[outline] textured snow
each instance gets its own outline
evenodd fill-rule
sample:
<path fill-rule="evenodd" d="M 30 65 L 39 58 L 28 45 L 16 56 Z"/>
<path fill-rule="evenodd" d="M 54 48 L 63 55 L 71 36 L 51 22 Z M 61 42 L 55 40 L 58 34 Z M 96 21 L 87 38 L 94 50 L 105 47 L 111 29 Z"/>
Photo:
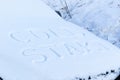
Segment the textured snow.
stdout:
<path fill-rule="evenodd" d="M 0 1 L 0 76 L 4 78 L 2 79 L 9 80 L 71 80 L 78 76 L 82 77 L 86 77 L 90 75 L 95 75 L 113 69 L 117 70 L 120 66 L 120 50 L 108 42 L 97 37 L 91 33 L 78 26 L 63 20 L 52 10 L 42 2 L 39 0 L 14 0 L 8 1 L 10 0 L 3 0 L 5 1 Z M 118 73 L 114 75 L 112 79 L 116 77 Z"/>
<path fill-rule="evenodd" d="M 120 1 L 118 0 L 92 0 L 94 2 L 90 3 L 89 3 L 81 7 L 75 9 L 77 10 L 74 11 L 78 11 L 77 12 L 78 14 L 74 14 L 72 21 L 73 22 L 88 29 L 88 30 L 101 37 L 104 39 L 105 39 L 119 47 L 120 47 L 120 34 L 119 36 L 120 28 Z M 79 14 L 78 12 L 82 12 L 80 13 Z"/>
<path fill-rule="evenodd" d="M 50 6 L 51 6 L 52 9 L 56 10 L 61 12 L 63 18 L 72 22 L 78 25 L 83 27 L 92 32 L 96 35 L 106 40 L 107 40 L 118 47 L 120 47 L 120 34 L 119 36 L 120 32 L 120 0 L 43 0 Z M 68 8 L 68 9 L 72 17 L 70 20 L 69 17 L 67 13 L 66 11 L 65 13 L 65 9 L 64 9 L 66 5 L 64 4 L 66 1 Z M 62 3 L 59 2 L 61 1 Z"/>

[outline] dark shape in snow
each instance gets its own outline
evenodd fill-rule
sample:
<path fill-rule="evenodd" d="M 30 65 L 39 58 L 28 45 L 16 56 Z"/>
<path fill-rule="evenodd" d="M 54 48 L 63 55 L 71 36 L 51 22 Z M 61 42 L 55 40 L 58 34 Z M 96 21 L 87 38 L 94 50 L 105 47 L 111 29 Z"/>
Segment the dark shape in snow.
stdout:
<path fill-rule="evenodd" d="M 0 76 L 0 80 L 3 80 L 2 76 L 1 78 Z"/>
<path fill-rule="evenodd" d="M 60 11 L 54 11 L 61 17 L 63 16 L 61 14 Z"/>
<path fill-rule="evenodd" d="M 115 79 L 116 80 L 120 80 L 120 75 Z"/>

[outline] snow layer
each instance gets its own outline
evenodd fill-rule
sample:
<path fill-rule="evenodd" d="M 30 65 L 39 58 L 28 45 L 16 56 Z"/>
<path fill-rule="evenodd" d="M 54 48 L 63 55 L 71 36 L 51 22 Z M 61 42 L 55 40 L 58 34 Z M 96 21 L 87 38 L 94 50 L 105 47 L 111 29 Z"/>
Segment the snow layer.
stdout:
<path fill-rule="evenodd" d="M 120 34 L 119 36 L 120 32 L 120 0 L 44 0 L 46 4 L 47 3 L 50 7 L 51 5 L 51 8 L 55 10 L 60 11 L 60 14 L 61 12 L 63 18 L 72 22 L 78 25 L 83 27 L 92 32 L 98 36 L 106 40 L 107 40 L 118 47 L 120 47 Z M 69 11 L 70 16 L 71 14 L 71 20 L 68 15 L 68 11 Z M 66 5 L 69 8 L 67 8 L 68 10 L 66 10 Z M 66 4 L 65 3 L 66 1 Z"/>
<path fill-rule="evenodd" d="M 97 37 L 96 36 L 80 27 L 77 26 L 62 19 L 52 10 L 42 2 L 39 0 L 2 0 L 4 1 L 0 1 L 0 76 L 4 78 L 6 80 L 71 80 L 75 78 L 76 76 L 85 77 L 91 75 L 95 75 L 113 69 L 117 70 L 120 66 L 120 50 L 111 44 Z M 112 79 L 116 77 L 118 73 L 114 75 Z"/>
<path fill-rule="evenodd" d="M 75 9 L 74 10 L 74 11 L 79 14 L 74 14 L 73 17 L 72 22 L 74 22 L 74 23 L 84 27 L 85 28 L 102 38 L 107 40 L 117 46 L 120 47 L 120 0 L 88 0 L 86 1 L 91 1 L 91 3 L 87 3 L 87 2 L 81 0 L 81 2 L 83 2 L 86 4 L 82 6 Z"/>

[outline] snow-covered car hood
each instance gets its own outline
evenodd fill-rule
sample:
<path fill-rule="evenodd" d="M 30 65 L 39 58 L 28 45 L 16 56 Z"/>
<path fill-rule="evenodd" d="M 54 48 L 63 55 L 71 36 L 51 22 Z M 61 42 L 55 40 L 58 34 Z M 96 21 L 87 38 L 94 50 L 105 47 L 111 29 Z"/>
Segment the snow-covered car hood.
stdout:
<path fill-rule="evenodd" d="M 91 75 L 95 75 L 113 69 L 117 70 L 120 66 L 120 50 L 111 44 L 99 38 L 87 31 L 71 23 L 67 22 L 63 20 L 52 10 L 42 2 L 39 0 L 3 0 L 5 1 L 0 1 L 0 75 L 3 79 L 8 80 L 68 80 L 75 79 L 77 76 L 84 77 Z M 118 75 L 116 74 L 117 75 L 113 77 L 115 78 Z"/>

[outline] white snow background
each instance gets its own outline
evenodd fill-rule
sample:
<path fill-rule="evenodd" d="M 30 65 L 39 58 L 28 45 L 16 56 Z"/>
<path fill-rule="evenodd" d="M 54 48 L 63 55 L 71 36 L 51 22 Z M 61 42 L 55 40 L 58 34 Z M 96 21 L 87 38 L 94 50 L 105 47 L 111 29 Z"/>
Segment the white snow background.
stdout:
<path fill-rule="evenodd" d="M 89 75 L 94 79 L 101 80 L 101 79 L 108 80 L 112 80 L 119 74 L 119 70 L 120 65 L 119 60 L 120 62 L 120 51 L 119 49 L 108 42 L 99 38 L 86 30 L 76 25 L 66 21 L 61 18 L 51 9 L 40 0 L 0 0 L 0 75 L 3 79 L 4 80 L 79 80 L 75 77 L 83 77 L 87 80 Z M 97 74 L 102 73 L 108 71 L 112 70 L 110 69 L 114 69 L 116 72 L 113 74 L 109 74 L 114 76 L 105 77 L 95 77 Z"/>

